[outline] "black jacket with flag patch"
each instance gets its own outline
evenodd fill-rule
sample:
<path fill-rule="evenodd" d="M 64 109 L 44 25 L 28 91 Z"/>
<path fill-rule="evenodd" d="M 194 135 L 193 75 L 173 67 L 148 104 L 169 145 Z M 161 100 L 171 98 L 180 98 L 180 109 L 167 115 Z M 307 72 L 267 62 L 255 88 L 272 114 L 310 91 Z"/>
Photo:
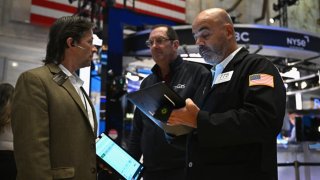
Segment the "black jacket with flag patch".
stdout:
<path fill-rule="evenodd" d="M 272 63 L 264 57 L 256 54 L 250 54 L 246 49 L 241 49 L 229 63 L 225 68 L 222 73 L 233 72 L 231 79 L 222 83 L 216 84 L 211 88 L 211 84 L 209 81 L 203 92 L 196 95 L 200 101 L 200 111 L 197 118 L 197 130 L 188 136 L 188 148 L 187 152 L 188 174 L 188 179 L 218 179 L 229 180 L 233 179 L 244 180 L 277 180 L 277 164 L 276 137 L 281 128 L 285 111 L 286 99 L 286 91 L 281 77 L 277 69 Z"/>

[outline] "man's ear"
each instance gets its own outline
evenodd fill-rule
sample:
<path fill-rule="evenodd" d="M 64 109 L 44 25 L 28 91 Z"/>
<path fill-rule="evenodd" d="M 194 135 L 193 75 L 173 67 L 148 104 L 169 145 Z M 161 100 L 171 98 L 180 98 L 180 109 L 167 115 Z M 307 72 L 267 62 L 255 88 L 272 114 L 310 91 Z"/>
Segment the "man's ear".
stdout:
<path fill-rule="evenodd" d="M 66 43 L 68 47 L 72 47 L 75 46 L 75 42 L 74 42 L 73 38 L 69 37 L 66 39 Z"/>
<path fill-rule="evenodd" d="M 234 32 L 233 27 L 231 24 L 225 24 L 226 32 L 227 32 L 227 36 L 228 38 L 232 38 L 234 36 Z"/>
<path fill-rule="evenodd" d="M 177 49 L 178 49 L 180 42 L 179 44 L 179 40 L 173 40 L 172 42 L 174 47 Z"/>

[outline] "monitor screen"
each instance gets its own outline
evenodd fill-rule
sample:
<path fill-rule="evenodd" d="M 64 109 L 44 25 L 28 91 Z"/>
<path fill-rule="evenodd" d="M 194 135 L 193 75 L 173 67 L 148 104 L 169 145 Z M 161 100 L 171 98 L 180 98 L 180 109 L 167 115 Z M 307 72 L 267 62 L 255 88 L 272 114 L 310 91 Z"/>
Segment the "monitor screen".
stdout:
<path fill-rule="evenodd" d="M 296 133 L 297 141 L 320 141 L 320 116 L 312 115 L 304 115 L 300 117 L 296 117 Z"/>

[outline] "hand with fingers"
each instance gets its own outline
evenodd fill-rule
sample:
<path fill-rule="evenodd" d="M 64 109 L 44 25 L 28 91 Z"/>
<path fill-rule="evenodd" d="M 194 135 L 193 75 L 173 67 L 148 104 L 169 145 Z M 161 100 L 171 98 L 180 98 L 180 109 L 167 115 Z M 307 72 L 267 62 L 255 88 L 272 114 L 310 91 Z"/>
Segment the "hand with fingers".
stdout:
<path fill-rule="evenodd" d="M 198 113 L 200 110 L 198 106 L 189 98 L 187 99 L 186 100 L 186 106 L 182 108 L 174 110 L 172 112 L 168 120 L 168 124 L 173 126 L 174 125 L 183 125 L 188 126 L 193 128 L 197 128 L 197 117 Z"/>

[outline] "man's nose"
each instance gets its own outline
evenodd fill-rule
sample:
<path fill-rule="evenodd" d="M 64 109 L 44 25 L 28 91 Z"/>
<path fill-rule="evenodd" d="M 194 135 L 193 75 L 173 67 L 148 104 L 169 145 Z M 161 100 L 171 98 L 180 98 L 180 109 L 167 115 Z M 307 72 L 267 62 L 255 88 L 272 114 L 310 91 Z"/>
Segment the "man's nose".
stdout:
<path fill-rule="evenodd" d="M 93 46 L 92 49 L 93 52 L 97 52 L 98 51 L 96 46 Z"/>
<path fill-rule="evenodd" d="M 160 45 L 162 43 L 160 43 L 156 41 L 154 41 L 151 46 L 151 48 L 154 47 L 156 47 Z"/>
<path fill-rule="evenodd" d="M 204 45 L 205 44 L 203 40 L 200 38 L 196 38 L 195 40 L 195 44 L 198 45 Z"/>

